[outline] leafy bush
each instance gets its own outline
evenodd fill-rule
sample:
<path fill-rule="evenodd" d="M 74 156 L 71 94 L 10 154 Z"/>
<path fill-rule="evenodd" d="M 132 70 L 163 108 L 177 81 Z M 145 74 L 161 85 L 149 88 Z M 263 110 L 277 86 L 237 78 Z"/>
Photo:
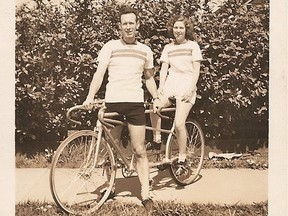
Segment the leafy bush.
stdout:
<path fill-rule="evenodd" d="M 225 136 L 228 137 L 240 138 L 244 137 L 248 138 L 255 137 L 255 128 L 260 128 L 267 132 L 268 104 L 268 95 L 269 51 L 268 47 L 269 41 L 268 35 L 269 23 L 269 7 L 265 4 L 249 9 L 247 5 L 243 5 L 240 0 L 235 0 L 226 3 L 220 10 L 215 13 L 209 13 L 203 14 L 198 26 L 201 37 L 201 43 L 206 61 L 203 62 L 203 73 L 200 78 L 199 85 L 201 100 L 199 111 L 204 110 L 200 114 L 200 119 L 204 118 L 205 124 L 210 132 L 209 135 L 213 137 Z"/>
<path fill-rule="evenodd" d="M 198 86 L 198 99 L 193 109 L 193 114 L 202 125 L 208 138 L 236 138 L 241 140 L 245 137 L 256 139 L 267 135 L 268 107 L 268 70 L 269 40 L 268 36 L 269 26 L 269 7 L 268 3 L 257 6 L 249 7 L 240 0 L 232 0 L 217 11 L 212 13 L 208 5 L 201 5 L 199 0 L 181 0 L 177 1 L 161 0 L 157 1 L 149 0 L 142 0 L 130 4 L 139 10 L 140 19 L 139 40 L 151 47 L 155 56 L 156 68 L 159 72 L 159 59 L 164 45 L 170 41 L 166 26 L 167 19 L 178 12 L 194 16 L 196 39 L 202 49 L 205 60 L 202 64 L 200 80 Z M 16 16 L 16 143 L 29 142 L 35 140 L 60 140 L 66 136 L 67 128 L 65 113 L 68 108 L 76 104 L 81 104 L 85 98 L 93 75 L 97 67 L 96 60 L 99 51 L 105 42 L 119 37 L 118 26 L 118 12 L 119 4 L 114 0 L 103 1 L 77 0 L 71 3 L 66 2 L 58 6 L 36 0 L 37 8 L 29 8 L 24 5 L 16 10 Z M 105 82 L 97 96 L 102 97 L 105 87 Z M 82 117 L 84 122 L 89 121 L 90 117 Z M 260 125 L 263 130 L 263 135 L 257 129 Z"/>

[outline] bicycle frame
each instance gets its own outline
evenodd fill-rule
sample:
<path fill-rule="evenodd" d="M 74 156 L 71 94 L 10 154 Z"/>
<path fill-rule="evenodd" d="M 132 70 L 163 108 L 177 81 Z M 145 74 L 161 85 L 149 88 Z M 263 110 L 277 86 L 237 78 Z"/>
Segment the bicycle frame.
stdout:
<path fill-rule="evenodd" d="M 105 113 L 104 100 L 98 100 L 91 104 L 95 108 L 99 109 L 97 123 L 93 130 L 85 130 L 76 132 L 72 134 L 63 141 L 58 148 L 53 159 L 50 174 L 50 188 L 54 200 L 65 212 L 75 214 L 84 212 L 89 214 L 98 209 L 105 202 L 113 188 L 119 163 L 120 162 L 122 170 L 122 174 L 125 178 L 131 176 L 136 171 L 134 167 L 134 153 L 131 159 L 127 157 L 127 152 L 123 150 L 116 139 L 112 136 L 113 132 L 110 130 L 116 125 L 128 126 L 126 121 L 117 121 L 111 117 L 120 115 L 117 113 Z M 178 147 L 176 142 L 174 142 L 175 128 L 174 118 L 162 115 L 161 112 L 168 112 L 175 111 L 176 108 L 165 108 L 162 110 L 157 110 L 157 114 L 162 118 L 171 119 L 172 125 L 171 129 L 157 129 L 150 126 L 145 126 L 145 130 L 159 131 L 168 134 L 165 150 L 160 150 L 148 152 L 148 157 L 152 156 L 148 167 L 156 167 L 160 170 L 168 169 L 172 178 L 178 185 L 183 186 L 193 183 L 198 176 L 203 162 L 205 141 L 203 133 L 198 123 L 192 120 L 185 121 L 188 144 L 186 148 L 187 153 L 186 164 L 180 168 L 177 163 Z M 83 105 L 78 105 L 69 109 L 67 113 L 67 119 L 78 124 L 82 123 L 72 119 L 70 113 L 74 110 L 80 109 L 85 110 L 87 107 Z M 153 110 L 146 110 L 144 114 L 151 114 Z M 66 179 L 63 185 L 63 175 Z M 183 171 L 179 174 L 179 168 Z"/>
<path fill-rule="evenodd" d="M 98 114 L 98 118 L 96 126 L 96 130 L 98 133 L 98 137 L 97 142 L 100 142 L 103 132 L 107 135 L 108 139 L 108 143 L 114 148 L 119 155 L 125 165 L 128 169 L 128 171 L 132 171 L 133 169 L 133 161 L 129 162 L 124 155 L 119 146 L 111 134 L 109 127 L 113 128 L 114 126 L 112 124 L 122 125 L 123 126 L 128 126 L 126 125 L 128 124 L 118 120 L 112 119 L 110 118 L 115 116 L 119 116 L 120 115 L 116 112 L 105 113 L 105 107 L 103 107 L 99 110 Z M 159 128 L 161 129 L 157 129 L 150 126 L 145 126 L 145 129 L 148 130 L 154 131 L 158 131 L 169 134 L 166 143 L 167 143 L 165 149 L 165 156 L 163 160 L 158 162 L 149 162 L 149 167 L 154 167 L 160 165 L 171 163 L 174 158 L 169 158 L 169 154 L 168 150 L 170 141 L 174 133 L 175 126 L 174 121 L 170 130 Z M 175 107 L 171 108 L 164 108 L 160 111 L 162 112 L 170 112 L 175 111 Z M 148 114 L 153 113 L 153 110 L 145 110 L 145 114 Z M 160 117 L 166 117 L 164 116 L 160 114 Z M 96 157 L 94 158 L 97 158 L 97 154 Z"/>

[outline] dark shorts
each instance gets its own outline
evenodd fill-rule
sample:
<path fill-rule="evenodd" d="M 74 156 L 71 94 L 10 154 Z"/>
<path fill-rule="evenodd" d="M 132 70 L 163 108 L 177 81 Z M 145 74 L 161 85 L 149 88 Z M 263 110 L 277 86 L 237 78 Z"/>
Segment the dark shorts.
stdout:
<path fill-rule="evenodd" d="M 128 123 L 134 125 L 145 125 L 146 123 L 145 112 L 144 103 L 140 102 L 119 102 L 115 103 L 105 103 L 105 105 L 107 108 L 105 112 L 116 112 L 123 116 L 120 116 L 115 119 L 117 119 L 123 121 L 124 119 L 125 118 Z"/>

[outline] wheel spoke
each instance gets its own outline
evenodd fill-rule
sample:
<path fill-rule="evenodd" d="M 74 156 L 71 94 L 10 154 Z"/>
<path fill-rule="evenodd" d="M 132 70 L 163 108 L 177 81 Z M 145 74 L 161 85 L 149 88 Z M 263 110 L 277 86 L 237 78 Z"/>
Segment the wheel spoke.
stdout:
<path fill-rule="evenodd" d="M 50 182 L 51 190 L 54 200 L 62 209 L 68 213 L 77 214 L 88 214 L 98 209 L 105 201 L 104 197 L 101 194 L 101 190 L 106 189 L 109 193 L 112 188 L 116 174 L 114 156 L 111 149 L 104 139 L 98 142 L 97 142 L 97 133 L 92 131 L 80 131 L 70 136 L 61 143 L 54 156 L 50 173 Z M 99 144 L 99 150 L 96 159 L 96 148 Z"/>
<path fill-rule="evenodd" d="M 198 176 L 200 172 L 204 158 L 204 147 L 205 143 L 204 139 L 204 135 L 198 123 L 194 121 L 186 120 L 187 143 L 186 152 L 187 156 L 186 159 L 187 163 L 186 172 L 180 175 L 177 175 L 176 171 L 178 168 L 176 164 L 177 158 L 173 161 L 169 169 L 172 176 L 176 183 L 183 186 L 189 184 L 193 183 Z M 178 144 L 172 139 L 169 145 L 170 152 L 169 153 L 171 158 L 177 154 L 178 156 L 179 151 Z"/>

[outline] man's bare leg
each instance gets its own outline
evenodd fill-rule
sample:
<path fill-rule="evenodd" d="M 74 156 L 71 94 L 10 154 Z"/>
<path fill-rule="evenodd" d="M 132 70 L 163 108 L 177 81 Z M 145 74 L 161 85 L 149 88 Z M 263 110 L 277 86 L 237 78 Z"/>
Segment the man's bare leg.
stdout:
<path fill-rule="evenodd" d="M 138 175 L 139 180 L 141 185 L 141 192 L 142 200 L 146 200 L 150 197 L 149 190 L 149 165 L 145 147 L 144 143 L 145 137 L 145 125 L 141 126 L 128 124 L 129 133 L 130 135 L 132 148 L 134 153 L 135 153 L 136 163 L 136 167 Z"/>

